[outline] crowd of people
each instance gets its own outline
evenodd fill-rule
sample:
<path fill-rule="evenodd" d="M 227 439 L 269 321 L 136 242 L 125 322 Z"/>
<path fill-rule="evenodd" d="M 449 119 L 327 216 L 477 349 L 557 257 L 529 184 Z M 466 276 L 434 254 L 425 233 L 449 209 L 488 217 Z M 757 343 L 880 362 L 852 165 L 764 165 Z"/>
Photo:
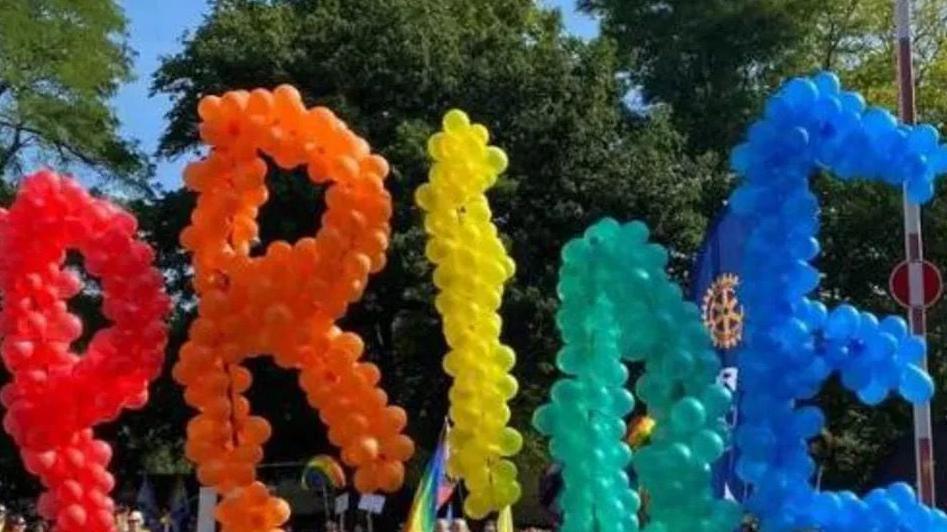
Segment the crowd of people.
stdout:
<path fill-rule="evenodd" d="M 0 505 L 0 532 L 45 532 L 50 529 L 44 522 L 38 521 L 33 524 L 32 528 L 28 528 L 28 523 L 26 518 L 22 515 L 9 512 L 5 506 Z"/>
<path fill-rule="evenodd" d="M 466 520 L 461 518 L 451 519 L 442 518 L 435 521 L 434 532 L 473 532 L 473 530 L 478 530 L 484 532 L 498 532 L 497 523 L 494 521 L 488 521 L 479 528 L 471 529 Z M 349 532 L 339 527 L 337 523 L 331 521 L 326 523 L 326 532 Z M 527 527 L 523 528 L 518 528 L 516 532 L 550 532 L 548 529 L 535 527 Z M 366 532 L 366 528 L 361 524 L 356 524 L 351 530 L 351 532 Z M 404 532 L 405 526 L 403 523 L 399 528 L 399 532 Z"/>
<path fill-rule="evenodd" d="M 435 523 L 435 532 L 471 532 L 471 528 L 468 525 L 465 519 L 438 519 Z M 494 521 L 487 521 L 481 529 L 484 532 L 498 532 L 497 523 Z M 517 532 L 549 532 L 548 529 L 533 527 L 519 528 Z"/>
<path fill-rule="evenodd" d="M 11 512 L 4 506 L 0 504 L 0 532 L 47 532 L 53 529 L 51 524 L 40 518 L 29 518 L 25 515 Z M 143 512 L 126 506 L 120 506 L 116 509 L 115 518 L 117 532 L 172 532 L 174 528 L 163 526 L 157 530 L 147 527 L 145 516 Z M 473 532 L 466 520 L 461 518 L 451 519 L 442 518 L 435 522 L 434 532 Z M 484 532 L 499 532 L 495 521 L 488 521 L 479 528 L 472 528 Z M 349 532 L 340 527 L 337 523 L 330 521 L 325 524 L 325 532 Z M 548 529 L 534 527 L 518 528 L 517 532 L 549 532 Z M 367 528 L 360 523 L 353 526 L 351 532 L 366 532 Z M 287 527 L 287 532 L 298 532 L 292 527 Z M 403 524 L 398 530 L 404 530 Z"/>
<path fill-rule="evenodd" d="M 47 532 L 52 530 L 52 525 L 40 517 L 28 517 L 23 514 L 10 512 L 4 505 L 0 505 L 0 532 Z M 149 530 L 145 525 L 144 514 L 140 511 L 125 507 L 119 507 L 115 514 L 116 527 L 118 532 L 165 532 Z"/>

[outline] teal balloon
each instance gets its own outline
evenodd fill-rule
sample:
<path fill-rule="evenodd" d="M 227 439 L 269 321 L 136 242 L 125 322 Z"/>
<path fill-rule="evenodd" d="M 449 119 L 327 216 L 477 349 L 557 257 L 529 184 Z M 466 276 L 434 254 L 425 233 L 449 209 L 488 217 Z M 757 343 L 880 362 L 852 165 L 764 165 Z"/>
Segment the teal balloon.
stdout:
<path fill-rule="evenodd" d="M 559 531 L 635 532 L 641 529 L 636 514 L 641 502 L 625 471 L 630 464 L 635 468 L 638 481 L 651 494 L 647 532 L 684 532 L 735 529 L 741 516 L 731 511 L 732 503 L 713 499 L 710 482 L 710 463 L 722 454 L 728 428 L 722 417 L 730 409 L 730 394 L 714 383 L 719 364 L 696 307 L 685 301 L 681 290 L 666 274 L 669 254 L 662 246 L 648 242 L 649 230 L 640 222 L 622 224 L 606 218 L 587 229 L 582 237 L 570 241 L 563 249 L 558 290 L 561 303 L 555 320 L 564 343 L 555 363 L 563 375 L 550 390 L 550 401 L 534 414 L 534 427 L 550 439 L 550 453 L 562 465 L 563 489 L 558 500 L 564 518 Z M 637 398 L 630 392 L 628 363 L 642 363 L 645 371 L 633 387 L 657 423 L 648 445 L 634 453 L 625 441 L 625 417 L 633 411 Z"/>
<path fill-rule="evenodd" d="M 693 431 L 704 425 L 706 421 L 706 412 L 702 403 L 698 400 L 692 397 L 686 397 L 679 401 L 673 408 L 671 414 L 671 422 L 676 429 L 684 431 Z"/>

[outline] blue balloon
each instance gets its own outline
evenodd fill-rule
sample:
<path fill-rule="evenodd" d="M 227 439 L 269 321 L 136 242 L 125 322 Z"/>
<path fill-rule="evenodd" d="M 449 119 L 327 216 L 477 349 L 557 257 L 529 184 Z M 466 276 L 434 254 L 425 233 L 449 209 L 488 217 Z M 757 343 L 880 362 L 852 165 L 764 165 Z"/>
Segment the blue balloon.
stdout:
<path fill-rule="evenodd" d="M 930 400 L 934 392 L 934 385 L 933 381 L 926 371 L 913 364 L 909 364 L 903 370 L 901 377 L 899 388 L 899 393 L 908 400 L 914 403 L 921 403 Z"/>
<path fill-rule="evenodd" d="M 935 390 L 930 376 L 918 365 L 926 350 L 923 342 L 909 334 L 903 319 L 891 316 L 881 320 L 846 304 L 830 310 L 809 298 L 819 284 L 819 273 L 811 263 L 818 253 L 818 205 L 807 178 L 817 170 L 826 170 L 841 179 L 863 179 L 905 188 L 911 200 L 924 203 L 933 195 L 935 178 L 947 172 L 947 151 L 933 126 L 900 124 L 888 110 L 867 107 L 860 94 L 842 91 L 838 78 L 827 72 L 812 78 L 791 80 L 766 103 L 764 116 L 750 127 L 745 142 L 735 149 L 730 163 L 741 179 L 729 202 L 733 212 L 749 230 L 741 262 L 739 296 L 748 319 L 744 323 L 744 341 L 736 357 L 740 362 L 741 420 L 733 438 L 741 453 L 736 467 L 738 475 L 753 488 L 746 506 L 760 517 L 764 531 L 817 530 L 837 532 L 859 532 L 865 530 L 939 530 L 944 517 L 918 503 L 909 487 L 899 483 L 870 493 L 863 501 L 850 492 L 821 493 L 809 484 L 815 466 L 807 454 L 807 440 L 820 432 L 826 421 L 819 407 L 796 404 L 813 396 L 833 372 L 866 404 L 876 405 L 894 391 L 910 402 L 927 402 Z"/>

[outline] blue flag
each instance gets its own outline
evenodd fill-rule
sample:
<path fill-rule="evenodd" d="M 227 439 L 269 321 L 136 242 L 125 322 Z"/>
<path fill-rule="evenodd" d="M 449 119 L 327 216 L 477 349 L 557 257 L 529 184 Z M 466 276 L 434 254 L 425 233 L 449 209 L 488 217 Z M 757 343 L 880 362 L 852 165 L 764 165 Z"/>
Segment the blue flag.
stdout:
<path fill-rule="evenodd" d="M 177 480 L 172 496 L 170 510 L 170 517 L 171 521 L 170 526 L 172 532 L 186 532 L 191 518 L 190 500 L 187 491 L 183 477 Z"/>
<path fill-rule="evenodd" d="M 136 498 L 136 509 L 142 513 L 144 517 L 146 526 L 152 530 L 160 530 L 160 512 L 153 487 L 147 475 L 143 475 L 142 482 L 139 488 Z"/>
<path fill-rule="evenodd" d="M 692 272 L 692 300 L 699 306 L 703 321 L 711 335 L 715 347 L 721 359 L 722 369 L 718 379 L 733 393 L 734 406 L 726 419 L 733 429 L 739 422 L 739 412 L 737 407 L 740 392 L 738 384 L 739 364 L 738 356 L 742 342 L 744 311 L 738 297 L 738 288 L 741 281 L 740 272 L 744 243 L 748 232 L 744 221 L 726 207 L 710 227 L 703 243 Z M 731 445 L 715 465 L 713 473 L 713 487 L 716 496 L 743 502 L 747 497 L 750 489 L 736 475 L 737 454 Z"/>

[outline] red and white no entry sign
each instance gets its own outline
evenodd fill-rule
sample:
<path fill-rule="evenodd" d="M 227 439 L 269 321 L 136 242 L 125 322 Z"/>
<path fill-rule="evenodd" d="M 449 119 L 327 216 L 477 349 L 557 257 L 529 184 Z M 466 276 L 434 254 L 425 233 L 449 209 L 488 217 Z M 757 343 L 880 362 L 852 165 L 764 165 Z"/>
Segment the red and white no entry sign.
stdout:
<path fill-rule="evenodd" d="M 904 260 L 895 267 L 889 277 L 889 290 L 893 298 L 901 305 L 905 307 L 910 307 L 909 263 Z M 923 277 L 923 302 L 925 307 L 929 307 L 939 300 L 942 294 L 943 288 L 942 276 L 938 268 L 928 261 L 921 262 Z"/>

